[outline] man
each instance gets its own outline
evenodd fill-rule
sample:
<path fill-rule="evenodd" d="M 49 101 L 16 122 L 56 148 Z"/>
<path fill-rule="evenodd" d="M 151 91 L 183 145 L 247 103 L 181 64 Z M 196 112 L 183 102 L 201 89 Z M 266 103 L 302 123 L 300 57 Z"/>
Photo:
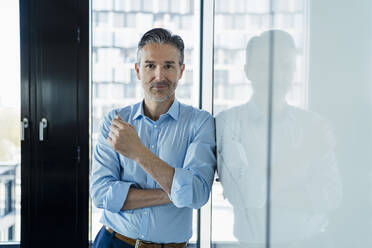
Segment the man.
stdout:
<path fill-rule="evenodd" d="M 138 44 L 137 59 L 135 70 L 144 90 L 144 100 L 131 106 L 111 111 L 104 119 L 95 151 L 90 186 L 91 196 L 95 205 L 104 211 L 100 222 L 104 225 L 94 241 L 94 247 L 185 247 L 192 234 L 192 211 L 201 207 L 208 201 L 216 164 L 215 153 L 214 119 L 209 113 L 180 103 L 175 98 L 175 91 L 185 69 L 184 61 L 184 45 L 181 38 L 164 29 L 156 28 L 145 33 Z"/>
<path fill-rule="evenodd" d="M 287 32 L 280 30 L 269 30 L 251 39 L 247 44 L 245 71 L 247 78 L 251 81 L 254 92 L 248 103 L 221 112 L 216 118 L 218 166 L 218 173 L 223 187 L 224 195 L 234 207 L 234 233 L 243 248 L 266 248 L 267 228 L 267 169 L 268 149 L 270 145 L 271 178 L 270 213 L 270 246 L 276 248 L 331 247 L 327 230 L 329 218 L 328 213 L 339 206 L 342 196 L 342 187 L 334 151 L 334 142 L 331 129 L 325 120 L 315 113 L 289 105 L 285 100 L 294 78 L 296 59 L 296 48 L 294 40 Z M 272 112 L 268 114 L 269 99 L 272 103 Z M 272 86 L 272 96 L 269 95 L 270 75 Z M 267 125 L 271 114 L 271 127 Z M 270 139 L 268 134 L 269 127 L 271 131 Z"/>

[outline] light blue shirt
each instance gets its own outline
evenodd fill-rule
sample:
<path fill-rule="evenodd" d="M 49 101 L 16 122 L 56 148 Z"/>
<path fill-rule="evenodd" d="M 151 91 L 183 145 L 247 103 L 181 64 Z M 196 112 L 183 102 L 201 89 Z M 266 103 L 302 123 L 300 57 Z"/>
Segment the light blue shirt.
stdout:
<path fill-rule="evenodd" d="M 123 108 L 114 110 L 104 117 L 94 155 L 90 185 L 90 193 L 95 205 L 104 210 L 101 219 L 101 223 L 111 228 L 118 233 L 134 239 L 139 239 L 159 243 L 179 243 L 188 241 L 192 235 L 192 211 L 201 207 L 208 201 L 216 167 L 215 148 L 215 129 L 214 118 L 207 112 L 180 103 L 175 99 L 168 112 L 160 116 L 158 120 L 154 121 L 144 115 L 142 102 Z M 175 168 L 175 172 L 170 195 L 171 203 L 163 205 L 131 210 L 121 210 L 131 186 L 142 189 L 160 188 L 159 184 L 134 161 L 123 156 L 111 148 L 106 139 L 110 130 L 111 120 L 118 116 L 135 127 L 142 143 L 157 156 L 171 166 Z"/>

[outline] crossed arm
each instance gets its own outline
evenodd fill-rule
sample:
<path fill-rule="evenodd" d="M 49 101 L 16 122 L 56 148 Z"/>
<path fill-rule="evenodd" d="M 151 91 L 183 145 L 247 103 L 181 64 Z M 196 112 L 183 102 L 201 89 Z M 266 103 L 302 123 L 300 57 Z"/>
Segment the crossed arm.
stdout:
<path fill-rule="evenodd" d="M 146 190 L 142 189 L 130 188 L 127 197 L 121 210 L 126 210 L 142 208 L 160 205 L 167 204 L 171 202 L 171 201 L 166 193 L 161 189 L 150 189 Z"/>
<path fill-rule="evenodd" d="M 171 202 L 177 207 L 199 208 L 208 201 L 211 186 L 213 181 L 213 177 L 215 166 L 215 160 L 214 149 L 215 145 L 214 136 L 214 123 L 212 117 L 205 118 L 205 120 L 188 147 L 182 168 L 174 168 L 155 155 L 142 144 L 134 127 L 118 118 L 111 118 L 108 114 L 104 121 L 94 155 L 94 159 L 90 187 L 91 197 L 97 207 L 113 212 L 154 206 L 166 204 Z M 136 187 L 136 182 L 132 181 L 125 181 L 121 179 L 121 166 L 118 165 L 119 161 L 119 154 L 131 159 L 158 183 L 161 189 L 141 189 Z"/>
<path fill-rule="evenodd" d="M 142 144 L 138 136 L 135 128 L 129 124 L 125 122 L 118 116 L 117 118 L 113 119 L 109 135 L 107 141 L 114 150 L 127 157 L 135 161 L 150 175 L 158 182 L 162 189 L 151 189 L 147 190 L 130 188 L 126 199 L 122 208 L 122 210 L 134 209 L 159 205 L 170 203 L 171 201 L 168 196 L 171 192 L 172 183 L 174 174 L 174 168 L 169 165 L 156 156 Z"/>

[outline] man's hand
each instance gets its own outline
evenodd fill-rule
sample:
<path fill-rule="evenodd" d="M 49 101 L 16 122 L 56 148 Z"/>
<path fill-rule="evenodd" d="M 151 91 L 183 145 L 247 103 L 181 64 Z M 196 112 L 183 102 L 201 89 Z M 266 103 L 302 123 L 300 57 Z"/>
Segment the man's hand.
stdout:
<path fill-rule="evenodd" d="M 143 168 L 147 174 L 149 174 L 160 186 L 167 194 L 170 194 L 174 175 L 175 169 L 155 155 L 141 143 L 140 139 L 134 127 L 128 123 L 124 121 L 119 116 L 113 120 L 110 129 L 109 137 L 106 139 L 111 146 L 115 150 L 121 154 L 133 160 Z"/>
<path fill-rule="evenodd" d="M 118 115 L 112 122 L 107 140 L 111 147 L 121 154 L 131 159 L 136 161 L 146 148 L 141 142 L 140 138 L 139 138 L 135 128 L 131 125 L 120 118 Z"/>

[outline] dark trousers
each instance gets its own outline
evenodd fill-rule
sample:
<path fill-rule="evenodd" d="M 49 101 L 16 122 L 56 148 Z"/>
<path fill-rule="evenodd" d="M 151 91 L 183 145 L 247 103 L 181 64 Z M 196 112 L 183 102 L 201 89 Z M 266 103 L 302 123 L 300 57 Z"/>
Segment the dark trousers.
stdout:
<path fill-rule="evenodd" d="M 134 246 L 128 244 L 118 239 L 114 236 L 114 231 L 111 235 L 108 231 L 107 232 L 103 226 L 95 238 L 93 245 L 93 248 L 134 248 Z"/>

